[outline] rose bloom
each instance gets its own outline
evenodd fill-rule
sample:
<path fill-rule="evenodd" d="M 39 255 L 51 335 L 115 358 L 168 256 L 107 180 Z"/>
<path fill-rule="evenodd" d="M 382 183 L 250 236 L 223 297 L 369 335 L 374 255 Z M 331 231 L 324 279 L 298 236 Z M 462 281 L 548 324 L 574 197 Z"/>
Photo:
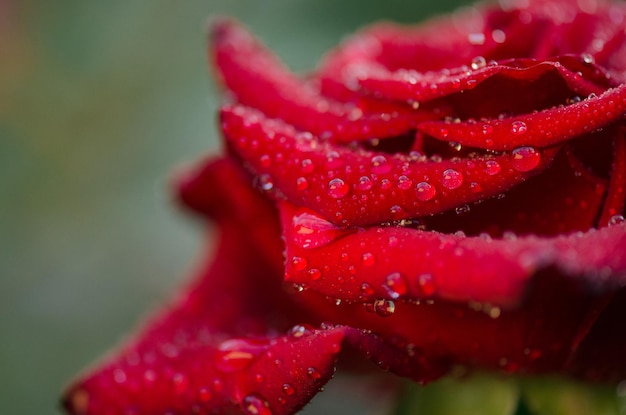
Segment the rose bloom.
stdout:
<path fill-rule="evenodd" d="M 380 24 L 364 29 L 329 53 L 313 73 L 298 78 L 238 23 L 224 19 L 213 24 L 210 40 L 210 59 L 225 90 L 220 116 L 226 154 L 203 161 L 176 178 L 179 199 L 192 210 L 210 219 L 219 229 L 218 248 L 199 269 L 196 277 L 169 305 L 115 353 L 70 385 L 63 400 L 70 414 L 204 414 L 209 413 L 292 414 L 302 408 L 333 375 L 337 357 L 350 361 L 347 367 L 358 369 L 362 362 L 350 355 L 360 354 L 396 375 L 424 384 L 451 372 L 487 370 L 526 374 L 558 374 L 613 385 L 626 378 L 626 226 L 624 215 L 626 176 L 626 4 L 597 1 L 533 0 L 478 6 L 413 27 Z"/>

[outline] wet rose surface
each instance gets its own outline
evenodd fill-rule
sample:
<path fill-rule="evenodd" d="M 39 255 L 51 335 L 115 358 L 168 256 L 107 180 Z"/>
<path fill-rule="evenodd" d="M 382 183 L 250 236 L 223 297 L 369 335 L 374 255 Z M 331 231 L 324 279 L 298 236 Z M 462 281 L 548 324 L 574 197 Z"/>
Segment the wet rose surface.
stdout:
<path fill-rule="evenodd" d="M 71 414 L 195 414 L 212 413 L 291 414 L 303 407 L 331 377 L 341 350 L 358 351 L 383 369 L 424 384 L 455 370 L 485 369 L 526 374 L 556 373 L 594 381 L 615 383 L 626 378 L 626 332 L 622 321 L 626 311 L 626 231 L 624 216 L 626 177 L 626 6 L 622 3 L 559 1 L 480 6 L 409 28 L 384 23 L 364 29 L 329 53 L 315 71 L 304 78 L 295 75 L 238 23 L 225 20 L 214 23 L 209 54 L 227 97 L 219 115 L 227 155 L 205 160 L 176 179 L 181 202 L 210 219 L 219 229 L 218 247 L 189 286 L 116 353 L 78 379 L 66 392 L 64 405 Z"/>

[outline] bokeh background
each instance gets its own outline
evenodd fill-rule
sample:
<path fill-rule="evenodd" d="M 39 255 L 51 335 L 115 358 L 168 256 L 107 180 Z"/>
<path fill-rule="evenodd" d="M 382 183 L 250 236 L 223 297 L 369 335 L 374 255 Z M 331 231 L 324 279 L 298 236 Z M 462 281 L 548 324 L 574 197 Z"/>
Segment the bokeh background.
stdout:
<path fill-rule="evenodd" d="M 146 312 L 159 305 L 192 268 L 204 235 L 201 227 L 172 204 L 167 180 L 175 167 L 209 152 L 219 152 L 219 141 L 214 121 L 219 99 L 206 67 L 204 31 L 209 16 L 230 15 L 242 20 L 296 71 L 312 70 L 323 53 L 357 28 L 381 18 L 413 23 L 435 13 L 453 10 L 464 0 L 200 0 L 0 0 L 0 414 L 59 414 L 58 395 L 67 381 L 130 331 Z M 304 413 L 342 414 L 341 405 L 364 405 L 372 413 L 384 414 L 385 399 L 371 399 L 361 389 L 348 394 L 351 382 L 341 379 Z"/>

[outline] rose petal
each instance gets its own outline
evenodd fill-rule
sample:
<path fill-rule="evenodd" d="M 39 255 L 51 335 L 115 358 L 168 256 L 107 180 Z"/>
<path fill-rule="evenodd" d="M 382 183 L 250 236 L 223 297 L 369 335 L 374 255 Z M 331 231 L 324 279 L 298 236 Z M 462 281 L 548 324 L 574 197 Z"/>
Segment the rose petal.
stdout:
<path fill-rule="evenodd" d="M 221 76 L 223 82 L 241 104 L 254 107 L 271 117 L 278 117 L 300 129 L 306 130 L 329 139 L 353 140 L 374 137 L 385 137 L 398 135 L 414 127 L 417 123 L 435 117 L 430 113 L 422 111 L 417 112 L 402 106 L 396 106 L 393 111 L 385 112 L 376 111 L 368 112 L 366 108 L 360 108 L 353 105 L 340 103 L 324 98 L 297 78 L 268 51 L 240 26 L 232 21 L 225 20 L 216 23 L 213 28 L 213 58 Z"/>
<path fill-rule="evenodd" d="M 609 86 L 615 86 L 606 72 L 591 63 L 586 63 L 583 59 L 570 56 L 565 56 L 554 60 L 540 61 L 532 59 L 515 59 L 489 63 L 482 57 L 474 59 L 470 66 L 425 73 L 413 71 L 401 70 L 393 72 L 382 70 L 370 73 L 359 73 L 360 78 L 356 80 L 367 92 L 372 93 L 383 98 L 413 102 L 417 101 L 422 102 L 476 88 L 485 80 L 495 76 L 523 82 L 527 88 L 529 83 L 549 72 L 556 72 L 563 79 L 574 94 L 586 96 L 593 93 L 600 94 Z"/>
<path fill-rule="evenodd" d="M 482 201 L 478 204 L 461 206 L 461 208 L 428 218 L 424 218 L 421 223 L 427 229 L 447 233 L 461 231 L 469 235 L 489 234 L 493 237 L 500 237 L 504 234 L 551 236 L 578 231 L 585 231 L 596 226 L 598 216 L 606 195 L 607 181 L 592 174 L 575 159 L 571 151 L 558 154 L 551 166 L 543 172 L 514 187 L 498 197 Z M 585 139 L 594 144 L 610 136 L 610 130 L 605 137 L 604 133 L 593 134 Z"/>
<path fill-rule="evenodd" d="M 593 131 L 615 121 L 623 118 L 626 113 L 626 84 L 608 90 L 598 97 L 590 97 L 571 105 L 540 111 L 536 113 L 506 118 L 501 120 L 487 120 L 477 123 L 460 122 L 456 123 L 435 121 L 420 123 L 419 130 L 440 140 L 457 142 L 468 146 L 496 150 L 505 150 L 527 145 L 539 147 L 543 147 L 560 143 L 582 134 Z"/>
<path fill-rule="evenodd" d="M 605 226 L 613 221 L 619 220 L 623 220 L 624 209 L 626 202 L 626 129 L 622 128 L 614 140 L 614 157 L 612 169 L 610 176 L 610 182 L 609 189 L 599 221 L 600 226 Z"/>
<path fill-rule="evenodd" d="M 529 147 L 517 149 L 511 153 L 498 156 L 481 156 L 471 159 L 432 161 L 425 158 L 397 154 L 393 155 L 370 151 L 354 151 L 344 147 L 320 141 L 308 133 L 298 133 L 291 127 L 277 120 L 269 120 L 256 111 L 239 106 L 222 108 L 222 127 L 226 138 L 231 146 L 259 176 L 261 187 L 279 197 L 285 196 L 291 203 L 308 206 L 334 223 L 346 225 L 360 225 L 398 220 L 441 212 L 456 206 L 499 194 L 514 185 L 539 172 L 548 165 L 555 150 L 537 151 Z"/>
<path fill-rule="evenodd" d="M 533 236 L 502 239 L 450 235 L 399 227 L 372 227 L 356 230 L 347 234 L 329 234 L 326 230 L 311 229 L 308 233 L 317 244 L 302 245 L 300 218 L 304 215 L 315 216 L 310 210 L 282 203 L 281 207 L 284 237 L 286 241 L 286 274 L 290 281 L 306 285 L 312 289 L 330 297 L 351 301 L 370 302 L 383 298 L 391 300 L 437 298 L 452 300 L 486 302 L 511 307 L 522 300 L 530 278 L 542 269 L 553 266 L 572 278 L 581 278 L 600 287 L 626 283 L 626 224 L 564 236 L 541 238 Z"/>

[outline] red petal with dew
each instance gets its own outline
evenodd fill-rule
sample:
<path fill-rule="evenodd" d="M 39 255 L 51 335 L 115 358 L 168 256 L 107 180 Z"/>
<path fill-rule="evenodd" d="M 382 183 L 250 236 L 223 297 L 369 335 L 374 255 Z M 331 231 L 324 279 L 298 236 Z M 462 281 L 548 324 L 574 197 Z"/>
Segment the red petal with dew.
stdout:
<path fill-rule="evenodd" d="M 605 286 L 612 287 L 626 283 L 626 225 L 548 238 L 530 236 L 505 239 L 451 235 L 400 227 L 374 227 L 352 229 L 348 232 L 333 228 L 308 209 L 295 207 L 285 203 L 281 205 L 284 237 L 286 241 L 286 276 L 289 281 L 305 284 L 313 290 L 334 298 L 351 301 L 370 302 L 380 299 L 419 299 L 438 298 L 465 302 L 469 301 L 484 302 L 510 307 L 520 303 L 533 275 L 545 268 L 554 267 L 564 274 L 600 289 Z"/>
<path fill-rule="evenodd" d="M 93 415 L 117 413 L 131 414 L 178 413 L 254 413 L 258 413 L 289 414 L 302 408 L 334 372 L 334 360 L 343 337 L 342 329 L 288 329 L 308 316 L 282 288 L 281 245 L 274 211 L 262 208 L 269 203 L 252 189 L 230 160 L 218 160 L 201 168 L 203 183 L 196 182 L 190 187 L 213 188 L 213 200 L 203 206 L 219 218 L 220 235 L 217 250 L 187 289 L 164 311 L 150 321 L 138 336 L 126 343 L 118 353 L 110 357 L 76 381 L 66 392 L 64 404 L 69 413 L 79 415 Z M 195 190 L 188 187 L 182 193 L 188 197 Z M 248 215 L 251 209 L 255 210 L 254 222 Z M 251 205 L 239 206 L 241 201 L 249 201 Z M 220 207 L 211 208 L 211 203 L 219 203 Z M 222 206 L 231 206 L 231 211 L 224 210 Z M 270 245 L 265 249 L 259 249 L 263 244 Z"/>
<path fill-rule="evenodd" d="M 501 119 L 491 119 L 478 122 L 463 122 L 455 123 L 443 121 L 433 121 L 420 124 L 419 130 L 440 140 L 457 142 L 463 145 L 494 150 L 507 150 L 522 146 L 546 147 L 563 142 L 579 135 L 594 131 L 612 122 L 621 120 L 626 113 L 626 83 L 618 87 L 608 90 L 599 96 L 590 97 L 576 103 L 562 107 L 543 110 L 536 113 L 528 114 Z"/>
<path fill-rule="evenodd" d="M 238 106 L 222 108 L 222 128 L 229 145 L 255 172 L 263 189 L 270 191 L 277 197 L 285 197 L 293 204 L 307 206 L 335 223 L 346 225 L 361 225 L 393 221 L 442 212 L 448 209 L 498 194 L 544 169 L 550 162 L 556 150 L 537 151 L 530 147 L 523 147 L 498 156 L 478 156 L 474 158 L 433 161 L 421 155 L 393 155 L 365 150 L 357 151 L 320 140 L 308 133 L 298 133 L 290 126 L 279 120 L 270 120 L 255 110 Z"/>
<path fill-rule="evenodd" d="M 215 23 L 213 30 L 213 59 L 225 85 L 240 103 L 256 108 L 271 117 L 277 117 L 299 128 L 327 138 L 345 141 L 374 137 L 385 137 L 397 135 L 407 131 L 422 121 L 435 118 L 433 114 L 423 111 L 414 111 L 405 106 L 387 106 L 387 112 L 377 111 L 383 108 L 360 108 L 354 105 L 343 104 L 323 97 L 284 67 L 275 57 L 238 24 L 228 20 Z"/>

